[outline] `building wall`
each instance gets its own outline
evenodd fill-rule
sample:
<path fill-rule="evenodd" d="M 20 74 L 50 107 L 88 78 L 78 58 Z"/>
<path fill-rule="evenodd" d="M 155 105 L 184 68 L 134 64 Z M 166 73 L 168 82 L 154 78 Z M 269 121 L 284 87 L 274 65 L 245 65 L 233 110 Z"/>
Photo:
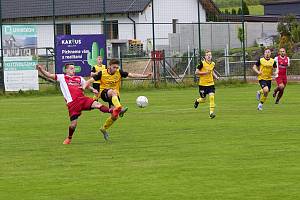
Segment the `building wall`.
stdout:
<path fill-rule="evenodd" d="M 264 7 L 264 11 L 265 15 L 283 15 L 292 14 L 300 16 L 300 2 L 298 3 L 289 3 L 283 4 L 269 5 L 265 5 Z"/>
<path fill-rule="evenodd" d="M 162 24 L 155 24 L 155 32 L 156 44 L 159 49 L 159 46 L 164 46 L 169 45 L 169 34 L 173 33 L 172 19 L 177 19 L 179 23 L 198 23 L 198 0 L 184 0 L 186 1 L 178 0 L 154 0 L 154 11 L 155 23 L 164 23 Z M 150 23 L 146 25 L 142 24 L 138 26 L 137 32 L 138 38 L 146 45 L 148 40 L 152 41 L 153 36 L 152 35 L 152 18 L 152 6 L 153 5 L 149 4 L 145 11 L 139 15 L 139 23 Z M 205 23 L 206 19 L 206 12 L 200 3 L 200 21 Z M 179 32 L 179 25 L 178 24 L 177 29 Z"/>

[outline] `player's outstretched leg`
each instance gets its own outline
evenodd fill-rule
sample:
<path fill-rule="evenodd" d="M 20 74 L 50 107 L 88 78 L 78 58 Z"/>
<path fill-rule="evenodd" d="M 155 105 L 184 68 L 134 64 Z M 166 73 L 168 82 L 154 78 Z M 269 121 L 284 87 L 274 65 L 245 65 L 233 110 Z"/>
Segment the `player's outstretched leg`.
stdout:
<path fill-rule="evenodd" d="M 128 107 L 123 107 L 125 108 L 122 108 L 119 114 L 120 117 L 123 117 L 126 112 L 128 111 Z"/>
<path fill-rule="evenodd" d="M 77 123 L 77 119 L 72 121 L 71 120 L 71 125 L 69 126 L 69 130 L 68 137 L 64 140 L 63 144 L 70 144 L 72 140 L 73 135 L 76 129 Z"/>
<path fill-rule="evenodd" d="M 100 128 L 100 130 L 102 133 L 105 140 L 108 140 L 109 138 L 109 133 L 107 131 L 113 124 L 117 119 L 118 118 L 115 118 L 112 116 L 108 118 L 104 124 L 102 128 Z"/>

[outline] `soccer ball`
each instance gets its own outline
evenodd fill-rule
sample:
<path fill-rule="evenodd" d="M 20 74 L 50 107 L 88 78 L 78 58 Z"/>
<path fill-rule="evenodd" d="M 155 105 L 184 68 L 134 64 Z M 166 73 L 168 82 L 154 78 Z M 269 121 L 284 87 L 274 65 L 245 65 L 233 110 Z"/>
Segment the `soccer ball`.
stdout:
<path fill-rule="evenodd" d="M 138 98 L 137 96 L 136 102 L 137 106 L 141 108 L 145 108 L 148 104 L 148 100 L 147 97 L 143 96 L 139 96 Z"/>

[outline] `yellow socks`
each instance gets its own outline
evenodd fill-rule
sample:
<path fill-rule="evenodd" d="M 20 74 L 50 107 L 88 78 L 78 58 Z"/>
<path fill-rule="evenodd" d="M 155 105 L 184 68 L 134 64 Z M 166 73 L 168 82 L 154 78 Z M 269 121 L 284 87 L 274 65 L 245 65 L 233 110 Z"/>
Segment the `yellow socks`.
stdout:
<path fill-rule="evenodd" d="M 265 102 L 267 98 L 264 94 L 262 94 L 260 100 L 261 103 L 265 103 Z"/>
<path fill-rule="evenodd" d="M 197 102 L 200 103 L 205 103 L 206 99 L 205 98 L 201 98 L 201 97 L 197 99 Z"/>
<path fill-rule="evenodd" d="M 214 113 L 215 106 L 214 95 L 209 95 L 210 103 L 210 113 Z"/>
<path fill-rule="evenodd" d="M 113 104 L 116 108 L 121 107 L 120 101 L 119 100 L 117 96 L 113 96 L 112 98 L 112 102 Z"/>
<path fill-rule="evenodd" d="M 104 125 L 103 124 L 103 129 L 107 130 L 107 129 L 111 127 L 115 121 L 115 120 L 112 119 L 112 117 L 109 117 L 106 121 Z"/>

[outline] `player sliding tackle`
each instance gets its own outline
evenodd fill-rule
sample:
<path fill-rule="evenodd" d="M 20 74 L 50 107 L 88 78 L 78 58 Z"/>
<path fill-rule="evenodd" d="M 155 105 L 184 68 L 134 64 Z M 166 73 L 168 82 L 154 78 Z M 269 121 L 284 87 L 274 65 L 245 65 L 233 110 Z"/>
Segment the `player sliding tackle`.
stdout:
<path fill-rule="evenodd" d="M 71 123 L 70 122 L 68 137 L 64 140 L 63 144 L 70 144 L 74 133 L 77 126 L 77 121 L 82 111 L 88 110 L 97 109 L 105 113 L 112 113 L 112 117 L 117 118 L 119 114 L 122 114 L 120 109 L 110 109 L 106 106 L 96 101 L 95 100 L 84 95 L 83 90 L 83 86 L 86 81 L 80 76 L 75 76 L 75 66 L 72 64 L 65 64 L 65 74 L 52 74 L 48 72 L 44 69 L 42 65 L 36 65 L 37 70 L 41 72 L 44 76 L 50 79 L 55 80 L 59 82 L 61 91 L 65 99 L 69 111 L 69 115 Z M 93 93 L 98 94 L 98 91 L 92 87 L 88 87 Z"/>
<path fill-rule="evenodd" d="M 110 107 L 115 107 L 115 109 L 120 113 L 121 118 L 125 112 L 126 112 L 128 108 L 127 107 L 123 108 L 120 102 L 120 89 L 122 78 L 128 78 L 126 77 L 135 78 L 147 78 L 151 77 L 151 73 L 145 75 L 141 74 L 128 73 L 120 69 L 119 68 L 119 61 L 115 59 L 112 59 L 109 64 L 109 66 L 105 69 L 99 72 L 85 83 L 83 89 L 84 87 L 84 89 L 88 87 L 94 82 L 99 80 L 100 82 L 100 95 L 101 99 L 105 102 L 108 102 Z M 109 117 L 106 121 L 104 125 L 100 130 L 103 134 L 105 139 L 108 140 L 109 135 L 107 131 L 108 128 L 111 127 L 113 123 L 117 120 L 118 116 L 119 115 L 116 115 Z"/>
<path fill-rule="evenodd" d="M 271 58 L 271 50 L 267 48 L 264 52 L 264 57 L 259 59 L 255 65 L 253 67 L 254 72 L 257 73 L 258 77 L 259 83 L 262 89 L 258 91 L 256 97 L 259 102 L 257 109 L 260 111 L 262 110 L 263 105 L 265 102 L 270 91 L 271 87 L 271 83 L 272 79 L 273 69 L 277 68 L 277 65 L 275 60 Z"/>

